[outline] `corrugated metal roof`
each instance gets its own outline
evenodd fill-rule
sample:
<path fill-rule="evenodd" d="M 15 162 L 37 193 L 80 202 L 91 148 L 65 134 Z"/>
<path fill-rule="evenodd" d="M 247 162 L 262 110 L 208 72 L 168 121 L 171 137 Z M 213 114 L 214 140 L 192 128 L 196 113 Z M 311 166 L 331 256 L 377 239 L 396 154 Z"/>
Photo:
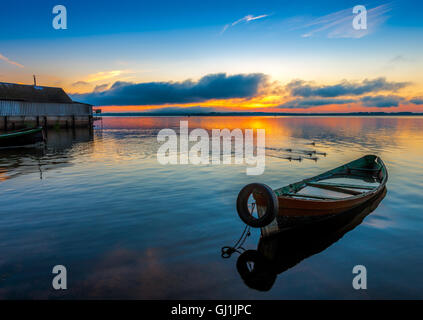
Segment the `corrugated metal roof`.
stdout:
<path fill-rule="evenodd" d="M 37 86 L 16 84 L 0 82 L 0 100 L 24 101 L 28 102 L 49 103 L 73 103 L 72 99 L 65 93 L 63 89 L 60 88 Z"/>
<path fill-rule="evenodd" d="M 76 103 L 64 104 L 66 103 L 41 103 L 18 101 L 4 101 L 0 100 L 0 116 L 57 116 L 80 115 L 92 115 L 92 106 L 84 104 Z"/>

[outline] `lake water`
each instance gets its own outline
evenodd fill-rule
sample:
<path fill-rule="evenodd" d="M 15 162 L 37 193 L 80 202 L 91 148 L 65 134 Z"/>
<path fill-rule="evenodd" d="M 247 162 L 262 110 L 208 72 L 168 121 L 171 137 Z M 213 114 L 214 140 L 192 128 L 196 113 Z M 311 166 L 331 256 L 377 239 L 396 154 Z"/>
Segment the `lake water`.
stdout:
<path fill-rule="evenodd" d="M 103 117 L 93 130 L 59 131 L 49 130 L 47 147 L 0 150 L 0 298 L 118 298 L 141 299 L 312 299 L 423 298 L 423 283 L 421 273 L 423 262 L 423 118 L 416 117 L 165 117 Z M 307 234 L 302 235 L 303 247 L 294 250 L 301 257 L 290 268 L 277 273 L 273 282 L 266 289 L 258 290 L 247 285 L 236 270 L 237 254 L 226 260 L 220 257 L 220 247 L 234 244 L 244 227 L 236 212 L 235 205 L 237 194 L 244 185 L 253 182 L 261 182 L 277 188 L 317 174 L 360 157 L 366 154 L 377 154 L 384 160 L 389 172 L 386 196 L 375 210 L 353 229 L 331 242 L 322 250 L 313 250 L 313 239 L 308 243 Z M 189 121 L 189 128 L 222 129 L 266 129 L 266 170 L 261 176 L 246 176 L 246 165 L 160 165 L 157 160 L 157 132 L 163 128 L 179 128 L 179 120 Z M 63 264 L 67 269 L 67 290 L 55 291 L 52 287 L 52 267 Z M 367 290 L 353 290 L 354 265 L 364 265 L 367 269 Z M 318 160 L 289 161 L 287 148 L 293 148 L 300 156 L 302 150 L 316 150 L 328 155 L 318 155 Z M 261 231 L 254 228 L 244 247 L 248 249 L 257 249 Z M 285 257 L 282 249 L 277 258 L 283 263 Z M 285 245 L 289 252 L 291 238 L 287 237 Z"/>

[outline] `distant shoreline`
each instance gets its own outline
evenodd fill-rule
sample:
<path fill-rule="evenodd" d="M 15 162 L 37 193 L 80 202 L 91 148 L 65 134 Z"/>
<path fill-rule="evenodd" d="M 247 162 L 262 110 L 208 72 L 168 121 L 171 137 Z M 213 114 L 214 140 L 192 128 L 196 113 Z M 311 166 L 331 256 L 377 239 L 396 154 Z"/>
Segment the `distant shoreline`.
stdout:
<path fill-rule="evenodd" d="M 94 116 L 107 116 L 130 117 L 200 117 L 223 116 L 291 116 L 302 117 L 325 116 L 337 117 L 356 116 L 370 117 L 373 116 L 388 116 L 392 117 L 399 116 L 423 116 L 423 113 L 403 112 L 390 113 L 380 112 L 366 112 L 344 113 L 278 113 L 256 112 L 229 112 L 225 113 L 221 112 L 199 113 L 191 113 L 159 112 L 161 113 L 153 112 L 135 112 L 133 113 L 99 113 Z"/>

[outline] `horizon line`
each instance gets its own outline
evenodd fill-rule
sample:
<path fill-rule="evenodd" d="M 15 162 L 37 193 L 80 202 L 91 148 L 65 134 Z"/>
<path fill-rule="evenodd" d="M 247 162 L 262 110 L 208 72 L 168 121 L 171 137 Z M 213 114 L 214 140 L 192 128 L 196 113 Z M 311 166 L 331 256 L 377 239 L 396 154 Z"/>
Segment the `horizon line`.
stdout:
<path fill-rule="evenodd" d="M 403 111 L 404 112 L 359 112 L 337 113 L 307 113 L 265 112 L 218 112 L 196 113 L 170 112 L 111 112 L 93 114 L 98 117 L 105 116 L 179 116 L 183 117 L 190 116 L 254 116 L 423 116 L 423 113 L 419 113 Z"/>

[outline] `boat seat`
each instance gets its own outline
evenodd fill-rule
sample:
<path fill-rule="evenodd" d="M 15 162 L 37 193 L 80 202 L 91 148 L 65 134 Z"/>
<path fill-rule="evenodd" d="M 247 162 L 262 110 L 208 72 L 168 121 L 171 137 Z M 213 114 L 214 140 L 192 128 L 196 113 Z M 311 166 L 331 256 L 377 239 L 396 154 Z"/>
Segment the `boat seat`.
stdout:
<path fill-rule="evenodd" d="M 371 168 L 359 168 L 347 167 L 348 170 L 362 171 L 367 172 L 378 172 L 382 169 L 380 168 L 376 168 L 378 169 L 374 168 L 370 169 Z"/>
<path fill-rule="evenodd" d="M 339 198 L 327 197 L 311 195 L 304 194 L 290 193 L 287 193 L 282 195 L 283 196 L 290 196 L 299 197 L 315 199 L 324 200 L 339 200 L 344 198 Z"/>
<path fill-rule="evenodd" d="M 315 186 L 319 185 L 320 186 L 330 186 L 342 188 L 358 189 L 371 190 L 372 190 L 378 187 L 376 186 L 363 186 L 350 184 L 342 183 L 321 182 L 320 182 L 307 182 L 307 184 L 314 184 Z"/>
<path fill-rule="evenodd" d="M 334 191 L 337 192 L 346 194 L 355 195 L 362 194 L 363 192 L 355 190 L 347 189 L 344 187 L 319 183 L 310 182 L 306 182 L 307 185 L 312 187 L 317 188 Z"/>

